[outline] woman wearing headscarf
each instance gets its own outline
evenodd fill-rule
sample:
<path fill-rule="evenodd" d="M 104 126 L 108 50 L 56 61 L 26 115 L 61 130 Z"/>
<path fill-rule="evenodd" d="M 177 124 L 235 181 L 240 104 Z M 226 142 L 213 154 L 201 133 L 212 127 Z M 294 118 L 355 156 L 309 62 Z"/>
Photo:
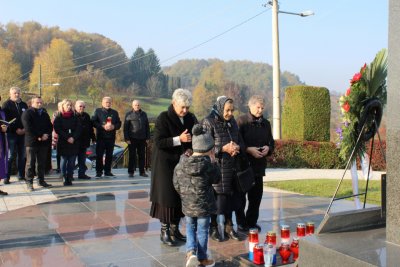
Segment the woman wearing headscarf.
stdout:
<path fill-rule="evenodd" d="M 184 216 L 182 209 L 181 200 L 173 185 L 173 174 L 175 166 L 177 165 L 182 154 L 191 154 L 192 144 L 191 132 L 193 127 L 197 122 L 196 117 L 189 111 L 192 101 L 192 94 L 186 89 L 176 89 L 172 96 L 172 102 L 167 111 L 162 112 L 158 117 L 155 124 L 154 133 L 154 141 L 152 155 L 152 166 L 150 196 L 151 206 L 150 215 L 154 218 L 160 219 L 161 225 L 161 233 L 160 238 L 162 243 L 173 247 L 177 241 L 186 241 L 186 237 L 180 233 L 179 228 L 180 219 Z"/>
<path fill-rule="evenodd" d="M 219 215 L 223 214 L 225 218 L 224 234 L 228 237 L 235 240 L 239 240 L 239 236 L 233 227 L 232 214 L 236 204 L 236 190 L 234 184 L 235 180 L 235 157 L 240 151 L 241 140 L 237 123 L 233 115 L 234 107 L 232 99 L 225 96 L 219 96 L 210 114 L 204 119 L 202 124 L 209 130 L 215 141 L 215 157 L 221 171 L 222 177 L 221 181 L 217 184 L 212 184 L 216 193 L 217 213 Z M 210 234 L 212 239 L 220 242 L 223 241 L 217 226 L 217 215 L 211 215 Z"/>

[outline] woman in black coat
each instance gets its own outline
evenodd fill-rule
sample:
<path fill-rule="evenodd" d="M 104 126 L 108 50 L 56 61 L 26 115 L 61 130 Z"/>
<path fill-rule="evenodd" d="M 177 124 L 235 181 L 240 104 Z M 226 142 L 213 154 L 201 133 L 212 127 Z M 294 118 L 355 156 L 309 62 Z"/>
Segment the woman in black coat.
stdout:
<path fill-rule="evenodd" d="M 237 123 L 233 116 L 234 107 L 232 99 L 225 96 L 219 96 L 211 112 L 203 121 L 203 125 L 209 130 L 215 141 L 215 156 L 221 171 L 222 177 L 221 181 L 217 184 L 212 184 L 216 193 L 217 207 L 217 214 L 223 214 L 225 218 L 225 232 L 228 237 L 235 240 L 239 240 L 239 236 L 233 228 L 232 213 L 236 206 L 237 193 L 234 185 L 236 173 L 235 172 L 235 156 L 240 152 L 242 143 Z M 210 232 L 211 239 L 222 242 L 222 239 L 217 226 L 217 215 L 211 215 Z"/>
<path fill-rule="evenodd" d="M 175 167 L 178 163 L 181 155 L 185 153 L 191 154 L 191 131 L 193 127 L 197 122 L 196 117 L 188 111 L 192 101 L 191 93 L 185 89 L 176 89 L 173 94 L 172 98 L 172 102 L 167 111 L 162 112 L 158 117 L 155 124 L 154 135 L 154 142 L 152 154 L 152 167 L 151 178 L 150 201 L 152 202 L 150 214 L 153 218 L 158 218 L 162 225 L 160 238 L 163 243 L 171 246 L 175 245 L 175 241 L 186 241 L 186 237 L 179 232 L 179 225 L 180 219 L 185 216 L 182 212 L 181 200 L 173 185 L 173 172 Z"/>
<path fill-rule="evenodd" d="M 81 132 L 81 125 L 79 119 L 75 115 L 72 109 L 72 101 L 66 99 L 62 101 L 62 108 L 61 112 L 57 115 L 54 121 L 54 129 L 58 136 L 58 142 L 57 144 L 59 152 L 61 156 L 61 170 L 64 180 L 64 185 L 67 186 L 72 185 L 73 172 L 76 159 L 79 149 L 79 142 L 78 142 Z"/>

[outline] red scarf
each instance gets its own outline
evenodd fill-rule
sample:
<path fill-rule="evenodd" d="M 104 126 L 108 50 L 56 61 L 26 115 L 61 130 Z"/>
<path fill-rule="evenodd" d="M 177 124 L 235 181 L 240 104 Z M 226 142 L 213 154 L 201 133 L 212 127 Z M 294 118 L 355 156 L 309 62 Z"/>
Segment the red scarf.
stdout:
<path fill-rule="evenodd" d="M 62 112 L 62 117 L 65 118 L 71 118 L 73 114 L 73 112 L 71 111 L 67 111 L 69 112 Z"/>

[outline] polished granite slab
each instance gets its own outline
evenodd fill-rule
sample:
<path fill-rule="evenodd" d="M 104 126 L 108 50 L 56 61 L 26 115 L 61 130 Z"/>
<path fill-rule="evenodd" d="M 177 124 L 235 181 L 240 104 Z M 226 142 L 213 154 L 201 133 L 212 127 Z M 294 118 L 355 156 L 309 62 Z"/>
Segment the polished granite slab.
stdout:
<path fill-rule="evenodd" d="M 161 244 L 159 239 L 160 223 L 148 215 L 150 207 L 149 196 L 150 178 L 139 178 L 129 179 L 124 173 L 119 173 L 116 178 L 85 181 L 77 181 L 73 187 L 57 187 L 57 180 L 51 181 L 56 185 L 52 190 L 59 200 L 27 207 L 0 214 L 0 266 L 106 266 L 185 266 L 185 243 L 175 247 L 168 247 Z M 310 197 L 265 189 L 260 209 L 259 223 L 262 228 L 260 240 L 264 239 L 267 231 L 272 230 L 278 231 L 281 224 L 289 224 L 293 231 L 298 222 L 314 221 L 317 227 L 321 220 L 329 203 L 329 199 Z M 222 242 L 209 241 L 209 254 L 216 262 L 216 266 L 246 266 L 237 256 L 247 253 L 246 235 L 242 235 L 242 242 L 230 240 Z M 332 209 L 338 211 L 353 208 L 353 202 L 339 201 Z M 186 229 L 182 224 L 182 232 Z"/>

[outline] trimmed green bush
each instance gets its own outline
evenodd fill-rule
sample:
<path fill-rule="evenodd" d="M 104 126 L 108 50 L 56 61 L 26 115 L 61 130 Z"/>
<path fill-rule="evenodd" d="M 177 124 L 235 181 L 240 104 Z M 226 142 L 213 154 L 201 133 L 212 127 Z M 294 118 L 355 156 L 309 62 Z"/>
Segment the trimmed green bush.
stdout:
<path fill-rule="evenodd" d="M 267 159 L 268 161 L 268 167 L 273 168 L 305 168 L 328 169 L 336 169 L 345 168 L 346 162 L 343 162 L 339 157 L 339 150 L 333 142 L 296 141 L 276 140 L 275 143 L 275 149 L 273 155 Z M 380 146 L 378 141 L 375 141 L 374 146 L 374 150 L 372 156 L 372 170 L 386 170 L 386 164 L 382 155 Z M 386 151 L 386 143 L 384 140 L 382 144 L 384 152 Z M 370 145 L 368 143 L 367 148 L 368 154 Z"/>
<path fill-rule="evenodd" d="M 331 108 L 329 92 L 327 88 L 298 85 L 287 87 L 285 91 L 285 98 L 283 106 L 282 119 L 282 139 L 302 141 L 313 141 L 328 142 L 330 139 L 330 110 Z"/>

